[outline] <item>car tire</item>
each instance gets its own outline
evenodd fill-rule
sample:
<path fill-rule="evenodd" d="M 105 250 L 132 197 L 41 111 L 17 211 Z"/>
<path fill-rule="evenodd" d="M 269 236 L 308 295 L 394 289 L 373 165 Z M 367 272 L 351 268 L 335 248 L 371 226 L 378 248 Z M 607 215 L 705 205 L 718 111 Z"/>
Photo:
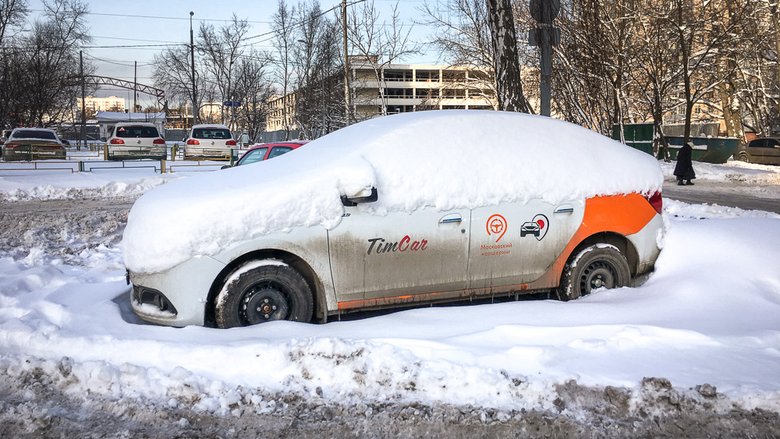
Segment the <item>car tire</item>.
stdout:
<path fill-rule="evenodd" d="M 748 153 L 743 151 L 738 154 L 737 159 L 744 162 L 749 163 L 751 163 L 750 156 Z"/>
<path fill-rule="evenodd" d="M 246 326 L 277 320 L 310 322 L 313 314 L 313 297 L 309 285 L 297 271 L 288 265 L 274 260 L 248 262 L 241 266 L 230 276 L 217 296 L 215 304 L 215 319 L 218 327 L 223 328 Z"/>
<path fill-rule="evenodd" d="M 598 244 L 584 248 L 568 261 L 564 268 L 560 285 L 557 291 L 558 299 L 564 301 L 573 300 L 588 294 L 593 290 L 600 288 L 617 288 L 629 285 L 631 279 L 630 268 L 626 258 L 616 246 L 603 244 Z"/>

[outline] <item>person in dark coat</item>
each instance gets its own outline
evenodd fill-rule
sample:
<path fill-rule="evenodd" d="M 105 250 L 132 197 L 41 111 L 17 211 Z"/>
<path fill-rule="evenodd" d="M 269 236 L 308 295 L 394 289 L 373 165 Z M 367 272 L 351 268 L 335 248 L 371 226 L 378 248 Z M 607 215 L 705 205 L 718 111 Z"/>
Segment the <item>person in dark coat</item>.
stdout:
<path fill-rule="evenodd" d="M 676 176 L 678 185 L 693 185 L 692 180 L 696 178 L 694 170 L 692 166 L 692 152 L 693 146 L 692 142 L 688 142 L 678 151 L 676 165 L 673 174 Z"/>

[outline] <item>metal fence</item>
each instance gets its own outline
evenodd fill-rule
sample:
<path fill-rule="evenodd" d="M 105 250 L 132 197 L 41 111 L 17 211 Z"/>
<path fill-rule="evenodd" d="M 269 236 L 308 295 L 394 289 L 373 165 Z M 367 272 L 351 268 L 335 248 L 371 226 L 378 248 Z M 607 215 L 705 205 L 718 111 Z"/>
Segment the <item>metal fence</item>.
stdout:
<path fill-rule="evenodd" d="M 96 172 L 112 170 L 131 170 L 152 169 L 157 173 L 199 172 L 219 170 L 228 164 L 232 165 L 244 151 L 232 150 L 229 161 L 193 160 L 184 159 L 181 149 L 177 144 L 169 146 L 165 159 L 140 159 L 106 160 L 105 152 L 102 148 L 98 150 L 74 150 L 68 149 L 66 160 L 43 160 L 5 161 L 0 158 L 0 177 L 7 176 L 18 176 L 26 174 L 35 175 L 40 171 L 45 172 L 65 172 L 69 173 L 84 172 Z"/>

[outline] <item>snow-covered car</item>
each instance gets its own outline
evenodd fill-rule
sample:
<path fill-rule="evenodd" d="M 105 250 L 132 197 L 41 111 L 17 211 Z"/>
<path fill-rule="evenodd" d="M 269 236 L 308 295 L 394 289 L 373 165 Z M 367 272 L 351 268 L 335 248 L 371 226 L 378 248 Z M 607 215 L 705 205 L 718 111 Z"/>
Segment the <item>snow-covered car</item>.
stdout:
<path fill-rule="evenodd" d="M 231 151 L 237 147 L 237 143 L 227 126 L 218 124 L 199 124 L 193 126 L 185 142 L 184 151 L 184 159 L 190 159 L 229 160 L 231 156 Z"/>
<path fill-rule="evenodd" d="M 780 138 L 774 137 L 766 137 L 752 140 L 748 144 L 741 146 L 735 154 L 736 159 L 750 163 L 774 165 L 780 165 Z"/>
<path fill-rule="evenodd" d="M 57 159 L 64 160 L 66 157 L 66 150 L 64 145 L 54 130 L 43 128 L 15 128 L 10 133 L 5 141 L 2 145 L 2 156 L 4 161 L 25 161 L 47 159 Z"/>
<path fill-rule="evenodd" d="M 663 176 L 656 159 L 584 128 L 549 118 L 516 113 L 448 110 L 406 113 L 364 121 L 310 142 L 307 146 L 264 163 L 262 174 L 249 165 L 175 181 L 145 193 L 131 209 L 121 245 L 131 287 L 130 299 L 135 313 L 146 321 L 173 326 L 204 325 L 227 327 L 250 325 L 275 320 L 320 321 L 352 311 L 546 291 L 563 300 L 575 299 L 596 289 L 629 286 L 635 276 L 651 271 L 659 252 Z M 530 221 L 536 233 L 521 233 Z M 473 154 L 475 145 L 481 145 L 479 154 Z"/>
<path fill-rule="evenodd" d="M 107 140 L 107 151 L 109 160 L 142 159 L 150 159 L 161 160 L 167 158 L 167 145 L 154 124 L 147 122 L 120 122 L 115 125 L 111 131 L 111 135 Z"/>

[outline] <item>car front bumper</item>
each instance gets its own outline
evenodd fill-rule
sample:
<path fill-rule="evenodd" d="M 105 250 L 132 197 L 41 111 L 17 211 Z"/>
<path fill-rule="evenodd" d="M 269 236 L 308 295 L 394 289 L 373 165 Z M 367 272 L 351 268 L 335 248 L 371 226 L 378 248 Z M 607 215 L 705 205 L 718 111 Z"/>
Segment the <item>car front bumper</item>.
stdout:
<path fill-rule="evenodd" d="M 129 272 L 129 279 L 133 286 L 130 295 L 130 301 L 134 313 L 144 320 L 156 324 L 180 327 L 191 325 L 204 325 L 206 308 L 210 287 L 226 265 L 210 257 L 196 257 L 166 271 L 155 273 L 143 273 Z"/>

